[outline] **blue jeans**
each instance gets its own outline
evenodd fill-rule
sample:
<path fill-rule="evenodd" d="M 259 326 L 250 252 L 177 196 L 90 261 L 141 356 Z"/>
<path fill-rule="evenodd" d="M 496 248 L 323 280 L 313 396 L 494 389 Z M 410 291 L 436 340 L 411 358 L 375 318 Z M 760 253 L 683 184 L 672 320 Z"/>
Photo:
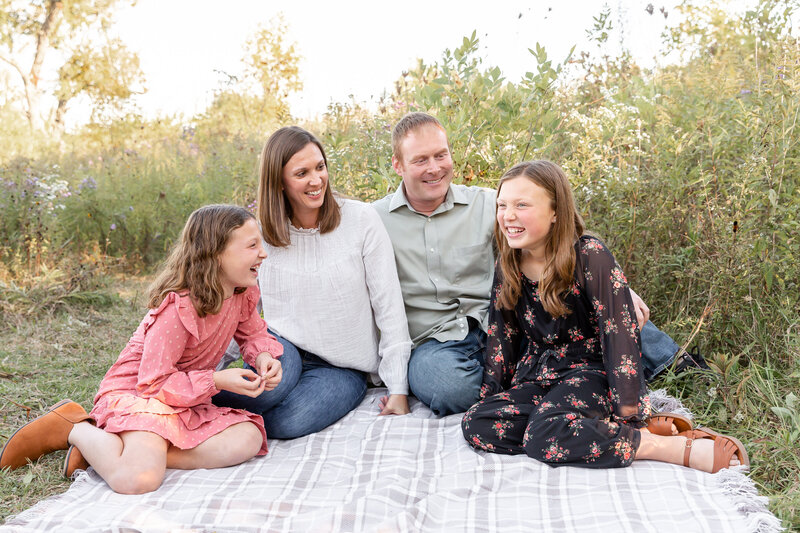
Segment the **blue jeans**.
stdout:
<path fill-rule="evenodd" d="M 435 414 L 441 416 L 465 411 L 478 401 L 483 377 L 484 351 L 486 344 L 486 333 L 474 326 L 463 340 L 440 342 L 434 339 L 426 341 L 411 352 L 408 369 L 408 377 L 410 390 L 417 398 L 430 407 Z"/>
<path fill-rule="evenodd" d="M 290 342 L 276 335 L 275 337 L 284 346 L 284 353 L 280 358 L 283 374 L 280 384 L 273 391 L 266 391 L 254 398 L 225 391 L 221 391 L 211 399 L 215 405 L 243 409 L 259 414 L 263 417 L 267 433 L 270 438 L 289 439 L 303 436 L 322 430 L 337 421 L 360 404 L 366 393 L 366 376 L 358 370 L 336 367 L 326 362 L 316 355 L 297 348 Z"/>
<path fill-rule="evenodd" d="M 644 368 L 645 377 L 647 381 L 651 380 L 673 362 L 680 348 L 671 337 L 657 328 L 651 321 L 648 321 L 641 331 L 641 339 L 642 361 Z"/>

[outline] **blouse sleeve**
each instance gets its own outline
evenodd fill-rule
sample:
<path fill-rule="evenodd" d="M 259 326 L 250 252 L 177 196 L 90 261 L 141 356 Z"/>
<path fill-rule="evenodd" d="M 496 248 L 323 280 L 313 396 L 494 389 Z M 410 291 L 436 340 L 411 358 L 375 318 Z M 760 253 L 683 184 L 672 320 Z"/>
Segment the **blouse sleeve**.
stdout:
<path fill-rule="evenodd" d="M 387 232 L 377 213 L 371 206 L 365 206 L 364 213 L 365 235 L 362 252 L 366 277 L 366 282 L 375 323 L 380 333 L 378 375 L 387 386 L 389 394 L 408 394 L 407 368 L 412 344 L 410 338 L 401 289 L 398 277 L 392 245 Z"/>
<path fill-rule="evenodd" d="M 482 399 L 510 388 L 519 356 L 520 345 L 522 336 L 514 310 L 496 309 L 497 297 L 502 286 L 500 269 L 496 266 L 492 288 L 488 316 L 487 345 L 485 353 L 485 360 L 483 382 L 480 395 Z"/>
<path fill-rule="evenodd" d="M 609 395 L 612 403 L 615 420 L 641 428 L 649 414 L 649 401 L 641 365 L 640 334 L 627 280 L 612 254 L 602 242 L 593 238 L 583 238 L 578 261 L 583 264 L 583 275 L 586 293 L 593 307 L 602 348 L 604 365 L 609 383 Z"/>
<path fill-rule="evenodd" d="M 239 324 L 234 334 L 234 339 L 239 346 L 244 361 L 251 366 L 255 367 L 256 356 L 266 351 L 275 358 L 279 358 L 283 353 L 283 347 L 273 335 L 269 334 L 266 322 L 261 317 L 258 310 L 258 304 L 260 300 L 260 293 L 257 286 L 247 288 L 244 294 L 245 300 L 242 305 Z"/>
<path fill-rule="evenodd" d="M 191 407 L 209 401 L 211 397 L 218 392 L 213 381 L 213 369 L 181 371 L 177 367 L 178 362 L 183 354 L 190 339 L 196 336 L 196 315 L 188 298 L 174 293 L 169 293 L 157 310 L 151 311 L 146 320 L 143 350 L 136 388 L 137 395 L 144 398 L 154 398 L 171 407 Z"/>

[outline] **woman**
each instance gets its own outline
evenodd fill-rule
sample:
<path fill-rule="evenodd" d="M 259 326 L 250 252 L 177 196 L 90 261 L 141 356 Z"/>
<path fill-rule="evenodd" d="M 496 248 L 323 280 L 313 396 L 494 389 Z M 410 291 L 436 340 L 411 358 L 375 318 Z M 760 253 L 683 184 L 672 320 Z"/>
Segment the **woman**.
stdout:
<path fill-rule="evenodd" d="M 336 422 L 360 403 L 366 393 L 366 373 L 386 384 L 390 395 L 382 399 L 380 414 L 408 414 L 407 366 L 411 345 L 391 243 L 380 219 L 371 206 L 352 200 L 335 198 L 330 187 L 325 152 L 320 142 L 309 132 L 295 126 L 278 129 L 268 140 L 261 155 L 258 201 L 258 216 L 269 259 L 258 270 L 263 315 L 270 323 L 270 330 L 283 345 L 283 379 L 278 387 L 254 399 L 222 391 L 214 397 L 214 404 L 245 409 L 262 415 L 270 437 L 290 439 L 318 431 Z"/>
<path fill-rule="evenodd" d="M 712 472 L 734 465 L 749 463 L 745 449 L 737 439 L 720 436 L 710 430 L 690 429 L 677 435 L 677 428 L 668 426 L 661 436 L 645 429 L 650 410 L 640 358 L 639 330 L 626 280 L 610 251 L 598 239 L 584 234 L 583 222 L 576 210 L 568 181 L 561 168 L 546 160 L 517 164 L 502 177 L 498 185 L 495 233 L 499 254 L 490 306 L 487 354 L 481 400 L 466 413 L 462 422 L 463 435 L 473 447 L 498 453 L 527 455 L 544 462 L 598 468 L 629 466 L 635 459 L 659 460 Z"/>

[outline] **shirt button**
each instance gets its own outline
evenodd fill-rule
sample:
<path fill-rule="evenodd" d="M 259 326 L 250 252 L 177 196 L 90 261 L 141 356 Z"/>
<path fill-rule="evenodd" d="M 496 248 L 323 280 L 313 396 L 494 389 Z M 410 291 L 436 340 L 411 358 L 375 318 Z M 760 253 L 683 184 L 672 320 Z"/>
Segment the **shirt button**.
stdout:
<path fill-rule="evenodd" d="M 431 218 L 427 218 L 427 222 L 431 222 Z"/>
<path fill-rule="evenodd" d="M 435 251 L 434 248 L 431 248 L 430 251 L 433 252 Z"/>

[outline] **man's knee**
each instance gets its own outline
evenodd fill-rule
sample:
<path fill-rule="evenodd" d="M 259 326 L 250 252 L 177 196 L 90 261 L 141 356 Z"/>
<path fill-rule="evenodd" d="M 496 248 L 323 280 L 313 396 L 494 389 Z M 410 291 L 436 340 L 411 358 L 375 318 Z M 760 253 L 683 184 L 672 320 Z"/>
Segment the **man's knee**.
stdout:
<path fill-rule="evenodd" d="M 409 363 L 408 376 L 410 389 L 413 394 L 440 416 L 464 411 L 478 401 L 483 374 L 483 368 L 478 359 L 471 354 L 467 354 L 451 349 L 436 341 L 429 341 L 428 345 L 423 345 L 412 353 Z"/>

